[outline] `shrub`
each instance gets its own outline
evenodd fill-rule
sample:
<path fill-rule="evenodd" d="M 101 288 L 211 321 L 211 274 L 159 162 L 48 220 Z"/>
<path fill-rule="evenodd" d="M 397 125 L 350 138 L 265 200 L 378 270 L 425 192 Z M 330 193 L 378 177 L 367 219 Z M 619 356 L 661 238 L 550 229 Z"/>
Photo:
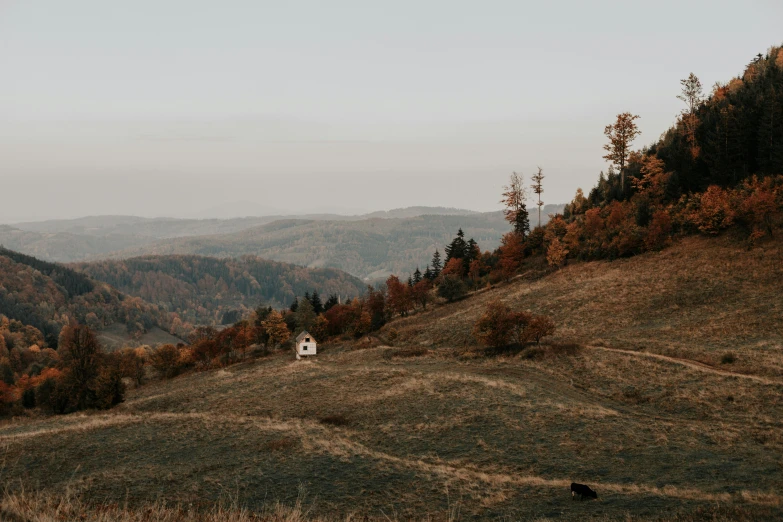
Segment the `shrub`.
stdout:
<path fill-rule="evenodd" d="M 555 330 L 555 323 L 548 317 L 540 315 L 536 316 L 533 316 L 528 325 L 527 330 L 530 339 L 535 341 L 538 346 L 542 338 L 554 334 Z"/>
<path fill-rule="evenodd" d="M 348 418 L 341 414 L 336 414 L 327 416 L 326 416 L 318 420 L 323 424 L 338 426 L 345 426 L 351 423 Z"/>
<path fill-rule="evenodd" d="M 692 214 L 692 220 L 701 232 L 712 235 L 717 234 L 722 230 L 732 225 L 734 221 L 735 213 L 731 204 L 729 192 L 715 185 L 711 185 L 705 192 L 701 194 L 698 209 Z"/>
<path fill-rule="evenodd" d="M 737 359 L 736 355 L 732 352 L 726 352 L 721 358 L 721 364 L 733 364 Z"/>
<path fill-rule="evenodd" d="M 507 345 L 514 325 L 514 320 L 513 313 L 509 307 L 500 301 L 493 301 L 488 304 L 484 313 L 474 325 L 473 332 L 474 337 L 481 343 L 489 347 L 496 348 L 501 348 Z"/>

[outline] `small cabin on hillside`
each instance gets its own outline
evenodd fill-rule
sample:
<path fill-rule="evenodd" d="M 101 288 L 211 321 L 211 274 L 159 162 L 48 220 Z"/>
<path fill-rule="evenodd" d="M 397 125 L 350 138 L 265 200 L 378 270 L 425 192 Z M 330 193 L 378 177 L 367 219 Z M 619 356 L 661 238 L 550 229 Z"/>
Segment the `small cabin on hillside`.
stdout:
<path fill-rule="evenodd" d="M 316 354 L 317 343 L 313 336 L 306 331 L 302 331 L 296 338 L 295 347 L 296 356 L 297 360 L 307 356 L 314 355 Z"/>

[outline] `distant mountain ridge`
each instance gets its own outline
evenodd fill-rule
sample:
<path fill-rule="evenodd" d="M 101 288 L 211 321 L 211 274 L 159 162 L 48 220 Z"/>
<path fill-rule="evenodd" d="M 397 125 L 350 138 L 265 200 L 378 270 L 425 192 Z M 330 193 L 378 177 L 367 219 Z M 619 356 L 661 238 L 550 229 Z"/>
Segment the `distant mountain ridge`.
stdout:
<path fill-rule="evenodd" d="M 511 228 L 502 215 L 502 211 L 464 215 L 423 215 L 406 218 L 376 218 L 357 220 L 327 221 L 295 219 L 281 220 L 229 234 L 181 238 L 151 243 L 144 246 L 110 254 L 113 258 L 123 258 L 145 255 L 164 255 L 185 254 L 233 258 L 248 255 L 315 268 L 329 267 L 337 268 L 370 282 L 385 278 L 391 274 L 406 275 L 418 267 L 422 269 L 428 264 L 436 248 L 442 250 L 460 228 L 470 237 L 474 238 L 483 250 L 492 250 L 498 246 L 502 237 Z M 543 209 L 542 216 L 562 211 L 562 206 L 550 205 Z M 531 210 L 531 220 L 535 226 L 538 213 Z"/>
<path fill-rule="evenodd" d="M 249 217 L 224 220 L 206 219 L 147 218 L 131 216 L 91 216 L 75 219 L 0 225 L 0 245 L 49 261 L 74 262 L 135 257 L 151 254 L 190 254 L 225 257 L 249 255 L 316 268 L 323 267 L 339 268 L 367 280 L 382 278 L 391 273 L 407 273 L 426 264 L 435 248 L 442 248 L 460 227 L 477 240 L 483 249 L 494 249 L 509 228 L 499 212 L 483 213 L 456 208 L 419 206 L 381 211 L 355 216 L 327 215 Z M 545 205 L 542 214 L 545 220 L 547 215 L 562 212 L 563 205 Z M 531 225 L 537 224 L 537 208 L 530 208 Z"/>

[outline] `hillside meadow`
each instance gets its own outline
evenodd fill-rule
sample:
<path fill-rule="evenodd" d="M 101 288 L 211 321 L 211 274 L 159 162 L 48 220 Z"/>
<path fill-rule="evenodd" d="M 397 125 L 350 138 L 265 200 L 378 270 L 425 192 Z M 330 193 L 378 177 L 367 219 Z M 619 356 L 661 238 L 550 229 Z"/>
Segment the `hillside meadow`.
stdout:
<path fill-rule="evenodd" d="M 783 517 L 783 374 L 781 243 L 778 239 L 749 251 L 725 239 L 688 238 L 664 251 L 621 261 L 574 264 L 542 278 L 536 267 L 509 283 L 481 291 L 469 298 L 389 323 L 376 338 L 321 346 L 318 357 L 299 362 L 286 352 L 213 371 L 193 373 L 130 390 L 125 403 L 111 411 L 5 421 L 0 427 L 4 458 L 2 481 L 10 494 L 33 495 L 27 505 L 45 507 L 47 496 L 71 495 L 73 502 L 137 512 L 161 504 L 208 515 L 218 501 L 268 516 L 274 509 L 302 507 L 298 517 L 332 519 L 437 520 L 502 518 L 512 520 L 769 520 Z M 496 299 L 551 315 L 559 326 L 550 343 L 493 354 L 477 347 L 466 334 L 487 302 Z M 572 480 L 589 484 L 599 493 L 598 501 L 572 502 L 568 487 Z M 16 497 L 5 497 L 3 510 Z"/>

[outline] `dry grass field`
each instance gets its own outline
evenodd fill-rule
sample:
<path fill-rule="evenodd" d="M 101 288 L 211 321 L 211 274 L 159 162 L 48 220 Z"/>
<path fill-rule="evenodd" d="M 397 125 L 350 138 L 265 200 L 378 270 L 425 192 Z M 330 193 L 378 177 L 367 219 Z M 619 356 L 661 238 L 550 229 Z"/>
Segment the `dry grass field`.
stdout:
<path fill-rule="evenodd" d="M 1 479 L 9 492 L 36 491 L 48 496 L 68 493 L 88 505 L 102 505 L 124 520 L 154 520 L 142 514 L 177 505 L 173 513 L 211 512 L 218 501 L 264 514 L 264 520 L 337 519 L 409 520 L 499 519 L 504 520 L 771 520 L 783 518 L 783 253 L 780 241 L 747 251 L 724 241 L 693 238 L 660 253 L 627 260 L 574 265 L 533 282 L 522 278 L 458 302 L 391 323 L 379 334 L 382 341 L 393 328 L 400 333 L 394 345 L 359 349 L 328 345 L 315 359 L 299 361 L 282 354 L 216 371 L 191 374 L 130 390 L 126 403 L 108 412 L 9 421 L 0 425 Z M 550 344 L 489 356 L 470 343 L 466 334 L 488 301 L 495 298 L 554 317 L 560 329 Z M 0 505 L 0 513 L 14 520 L 38 520 L 28 513 L 54 509 L 35 495 L 9 493 Z M 568 487 L 572 481 L 590 484 L 599 494 L 598 501 L 572 502 Z"/>

